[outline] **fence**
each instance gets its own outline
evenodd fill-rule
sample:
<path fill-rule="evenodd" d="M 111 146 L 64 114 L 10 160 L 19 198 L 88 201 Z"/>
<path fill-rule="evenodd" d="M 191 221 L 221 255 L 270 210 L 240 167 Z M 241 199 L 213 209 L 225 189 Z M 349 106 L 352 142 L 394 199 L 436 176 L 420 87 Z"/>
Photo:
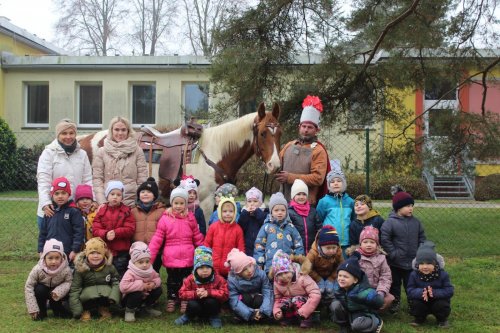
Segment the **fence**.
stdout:
<path fill-rule="evenodd" d="M 347 176 L 347 192 L 353 197 L 367 192 L 375 199 L 374 207 L 386 219 L 391 209 L 389 186 L 398 183 L 415 196 L 416 205 L 415 214 L 425 225 L 427 238 L 436 242 L 438 251 L 446 256 L 459 257 L 466 257 L 498 254 L 494 247 L 483 247 L 478 245 L 487 243 L 495 244 L 499 230 L 500 202 L 498 197 L 490 194 L 489 201 L 478 201 L 472 200 L 482 188 L 490 189 L 500 183 L 495 175 L 484 178 L 489 174 L 499 173 L 497 163 L 478 163 L 473 173 L 464 175 L 463 173 L 439 175 L 424 167 L 425 161 L 418 160 L 418 154 L 403 155 L 397 160 L 397 154 L 384 152 L 388 144 L 372 130 L 360 130 L 348 135 L 332 129 L 322 132 L 320 139 L 327 146 L 331 160 L 338 160 Z M 15 133 L 18 145 L 15 153 L 18 159 L 14 175 L 10 181 L 10 186 L 0 190 L 0 238 L 3 250 L 0 255 L 3 258 L 36 258 L 38 232 L 36 221 L 37 196 L 36 189 L 36 168 L 38 157 L 46 144 L 53 140 L 53 133 L 24 133 Z M 263 171 L 257 159 L 251 159 L 238 174 L 238 186 L 242 195 L 251 186 L 263 187 Z M 454 196 L 451 194 L 458 181 L 454 178 L 465 178 L 471 191 L 471 197 Z M 448 197 L 435 199 L 435 193 L 440 191 L 447 193 Z M 278 190 L 275 182 L 273 189 L 268 192 Z M 429 182 L 432 176 L 434 183 Z M 439 177 L 445 179 L 438 182 Z M 8 170 L 2 170 L 3 175 Z"/>

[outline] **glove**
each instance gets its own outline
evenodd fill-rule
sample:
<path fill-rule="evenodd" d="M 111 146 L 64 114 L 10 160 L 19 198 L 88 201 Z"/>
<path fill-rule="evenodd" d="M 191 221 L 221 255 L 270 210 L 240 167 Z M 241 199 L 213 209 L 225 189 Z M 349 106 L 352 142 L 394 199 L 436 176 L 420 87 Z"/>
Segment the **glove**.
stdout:
<path fill-rule="evenodd" d="M 318 288 L 320 289 L 320 293 L 323 294 L 325 291 L 326 284 L 326 280 L 320 279 L 321 280 L 317 282 Z"/>

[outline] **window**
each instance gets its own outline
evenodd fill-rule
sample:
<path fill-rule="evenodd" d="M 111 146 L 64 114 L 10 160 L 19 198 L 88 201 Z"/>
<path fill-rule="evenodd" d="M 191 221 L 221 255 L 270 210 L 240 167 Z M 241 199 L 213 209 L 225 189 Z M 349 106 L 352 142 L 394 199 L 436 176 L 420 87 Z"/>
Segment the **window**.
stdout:
<path fill-rule="evenodd" d="M 429 112 L 429 120 L 428 124 L 429 128 L 429 136 L 448 136 L 449 132 L 450 119 L 454 116 L 453 110 L 449 109 L 431 109 Z"/>
<path fill-rule="evenodd" d="M 102 124 L 102 84 L 84 83 L 80 83 L 78 93 L 78 99 L 79 125 L 87 126 L 100 127 Z"/>
<path fill-rule="evenodd" d="M 452 81 L 444 79 L 435 79 L 429 81 L 431 82 L 426 82 L 425 91 L 425 100 L 457 100 L 457 88 L 454 89 L 455 85 Z"/>
<path fill-rule="evenodd" d="M 184 106 L 186 114 L 187 119 L 194 117 L 198 119 L 208 119 L 209 95 L 209 82 L 200 82 L 198 83 L 186 83 L 183 85 L 184 99 Z"/>
<path fill-rule="evenodd" d="M 49 120 L 49 83 L 25 83 L 26 91 L 26 105 L 27 125 L 44 125 L 48 126 Z"/>
<path fill-rule="evenodd" d="M 132 120 L 133 124 L 156 124 L 156 84 L 134 84 L 132 87 Z"/>

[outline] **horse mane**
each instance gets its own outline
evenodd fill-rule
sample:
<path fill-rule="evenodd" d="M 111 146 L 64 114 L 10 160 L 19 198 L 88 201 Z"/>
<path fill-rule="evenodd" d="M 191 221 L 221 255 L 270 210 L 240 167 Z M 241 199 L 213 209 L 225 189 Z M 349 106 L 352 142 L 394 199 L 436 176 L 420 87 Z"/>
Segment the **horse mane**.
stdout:
<path fill-rule="evenodd" d="M 257 112 L 254 112 L 233 120 L 214 127 L 205 128 L 202 137 L 202 148 L 214 161 L 221 160 L 226 155 L 240 148 L 249 140 L 250 144 L 253 140 L 253 131 L 252 129 L 255 117 L 257 116 Z M 214 149 L 213 147 L 218 147 L 218 149 Z"/>

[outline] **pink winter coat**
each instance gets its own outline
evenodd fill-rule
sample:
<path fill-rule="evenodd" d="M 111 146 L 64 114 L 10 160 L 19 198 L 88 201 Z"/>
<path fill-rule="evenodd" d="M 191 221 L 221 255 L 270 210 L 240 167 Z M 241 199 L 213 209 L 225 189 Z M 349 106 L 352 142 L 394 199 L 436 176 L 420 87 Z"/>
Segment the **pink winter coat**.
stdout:
<path fill-rule="evenodd" d="M 193 213 L 188 212 L 186 216 L 182 216 L 175 213 L 169 208 L 163 214 L 158 223 L 156 231 L 149 244 L 149 248 L 151 253 L 151 262 L 154 262 L 164 241 L 162 264 L 168 268 L 183 268 L 192 267 L 194 262 L 194 249 L 203 244 L 204 237 L 201 233 Z"/>
<path fill-rule="evenodd" d="M 161 286 L 161 279 L 159 274 L 154 270 L 149 277 L 145 278 L 138 276 L 132 269 L 128 269 L 124 275 L 120 282 L 120 290 L 122 294 L 122 297 L 124 297 L 128 294 L 138 291 L 143 291 L 144 284 L 150 282 L 154 282 L 155 286 L 154 288 L 157 288 Z M 147 294 L 145 291 L 144 293 L 145 297 Z"/>
<path fill-rule="evenodd" d="M 383 291 L 386 295 L 389 294 L 390 287 L 392 282 L 392 277 L 390 268 L 386 261 L 386 257 L 383 253 L 378 253 L 369 257 L 362 255 L 359 260 L 359 264 L 361 268 L 365 273 L 369 281 L 370 286 L 378 291 Z"/>

